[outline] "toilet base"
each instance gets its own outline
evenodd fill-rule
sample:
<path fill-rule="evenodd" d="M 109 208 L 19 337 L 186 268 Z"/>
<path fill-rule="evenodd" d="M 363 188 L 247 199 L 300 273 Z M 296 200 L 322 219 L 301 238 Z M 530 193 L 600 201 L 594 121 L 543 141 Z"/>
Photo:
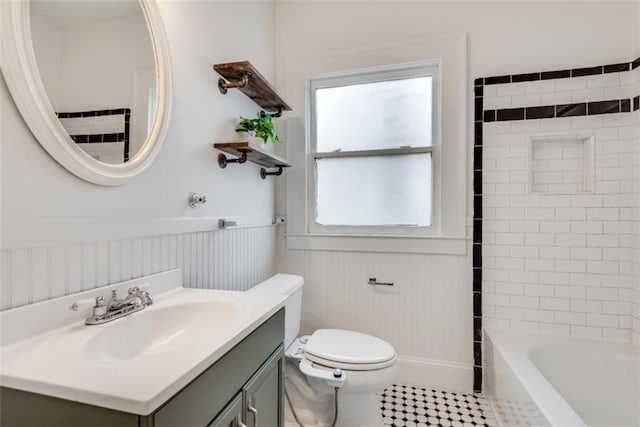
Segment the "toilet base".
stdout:
<path fill-rule="evenodd" d="M 330 427 L 334 417 L 334 394 L 316 392 L 309 385 L 306 378 L 291 361 L 287 361 L 285 369 L 285 386 L 300 421 L 307 427 Z M 339 391 L 338 396 L 339 409 L 336 427 L 383 427 L 382 415 L 379 408 L 379 402 L 375 392 L 362 392 L 352 393 Z M 285 400 L 285 427 L 298 427 L 287 402 Z"/>

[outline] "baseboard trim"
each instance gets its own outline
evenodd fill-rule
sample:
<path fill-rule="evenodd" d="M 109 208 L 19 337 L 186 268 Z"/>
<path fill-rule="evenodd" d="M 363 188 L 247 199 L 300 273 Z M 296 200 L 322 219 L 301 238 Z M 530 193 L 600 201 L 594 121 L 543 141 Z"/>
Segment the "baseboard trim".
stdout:
<path fill-rule="evenodd" d="M 399 375 L 397 383 L 450 391 L 469 393 L 473 393 L 473 368 L 471 364 L 467 364 L 436 360 L 417 358 L 405 356 L 399 356 Z"/>

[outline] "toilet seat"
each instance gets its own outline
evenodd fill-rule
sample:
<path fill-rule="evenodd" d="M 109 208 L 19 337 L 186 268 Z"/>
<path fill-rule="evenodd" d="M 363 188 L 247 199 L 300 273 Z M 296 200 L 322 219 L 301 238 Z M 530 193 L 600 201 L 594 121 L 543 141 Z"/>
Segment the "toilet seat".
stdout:
<path fill-rule="evenodd" d="M 397 358 L 394 348 L 385 341 L 373 336 L 353 331 L 334 329 L 320 329 L 313 333 L 304 347 L 305 358 L 318 364 L 332 368 L 362 371 L 382 369 L 394 364 Z"/>

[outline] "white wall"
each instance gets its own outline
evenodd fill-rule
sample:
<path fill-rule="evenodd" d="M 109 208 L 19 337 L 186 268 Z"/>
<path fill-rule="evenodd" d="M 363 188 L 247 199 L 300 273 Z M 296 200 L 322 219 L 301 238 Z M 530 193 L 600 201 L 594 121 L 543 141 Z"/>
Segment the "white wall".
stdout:
<path fill-rule="evenodd" d="M 58 101 L 61 58 L 60 37 L 60 29 L 36 16 L 31 16 L 31 36 L 33 41 L 33 45 L 41 78 L 49 96 L 52 105 L 57 105 Z"/>
<path fill-rule="evenodd" d="M 273 77 L 272 5 L 267 2 L 160 2 L 171 51 L 173 74 L 173 111 L 166 143 L 156 162 L 147 172 L 130 184 L 120 187 L 102 187 L 87 183 L 68 173 L 47 155 L 28 131 L 3 84 L 2 89 L 2 219 L 6 221 L 40 218 L 101 218 L 105 217 L 164 218 L 253 215 L 271 216 L 273 209 L 273 180 L 260 180 L 258 167 L 250 164 L 219 170 L 216 161 L 217 152 L 210 147 L 213 142 L 238 137 L 233 130 L 236 118 L 256 113 L 259 107 L 235 90 L 223 97 L 217 90 L 218 75 L 211 69 L 214 63 L 249 58 L 268 78 Z M 194 211 L 185 201 L 192 190 L 208 195 L 209 202 Z M 240 25 L 244 31 L 234 32 Z"/>
<path fill-rule="evenodd" d="M 53 106 L 59 111 L 77 111 L 132 107 L 133 101 L 134 75 L 136 71 L 154 67 L 154 57 L 146 23 L 141 11 L 139 15 L 121 19 L 93 24 L 72 25 L 61 28 L 60 97 L 58 104 Z"/>
<path fill-rule="evenodd" d="M 581 67 L 629 61 L 633 54 L 634 42 L 630 34 L 635 21 L 634 3 L 588 2 L 439 2 L 369 1 L 335 2 L 307 1 L 295 2 L 279 1 L 276 10 L 276 58 L 278 83 L 287 96 L 299 89 L 286 80 L 286 63 L 325 56 L 332 51 L 353 49 L 357 53 L 360 47 L 462 31 L 468 33 L 469 84 L 476 77 Z M 337 326 L 362 330 L 388 339 L 405 359 L 413 378 L 405 376 L 405 381 L 470 389 L 472 356 L 471 259 L 469 251 L 463 256 L 419 255 L 370 255 L 351 252 L 287 251 L 285 238 L 280 239 L 280 270 L 297 272 L 304 275 L 307 283 L 303 319 L 307 327 Z M 396 280 L 403 285 L 388 294 L 363 285 L 365 278 L 377 275 L 380 280 Z M 286 212 L 286 189 L 278 182 L 277 212 Z M 467 104 L 469 141 L 472 134 L 472 94 L 470 89 Z M 295 104 L 292 117 L 301 117 L 303 105 Z M 349 312 L 342 313 L 334 309 L 331 304 L 337 304 Z M 443 372 L 450 374 L 444 378 L 435 376 Z M 427 371 L 430 376 L 419 376 Z M 424 316 L 433 316 L 428 322 Z M 472 187 L 468 184 L 469 198 Z"/>
<path fill-rule="evenodd" d="M 121 235 L 129 222 L 161 224 L 147 229 L 149 237 L 165 234 L 167 224 L 178 224 L 170 233 L 179 235 L 183 231 L 204 231 L 214 229 L 215 217 L 237 218 L 240 225 L 263 222 L 274 214 L 274 185 L 272 179 L 261 180 L 257 165 L 231 166 L 224 170 L 218 168 L 216 160 L 217 153 L 211 146 L 212 142 L 229 140 L 237 137 L 233 129 L 237 117 L 256 114 L 258 106 L 235 90 L 224 96 L 217 91 L 217 75 L 212 69 L 213 63 L 250 59 L 267 78 L 273 78 L 274 45 L 273 40 L 273 4 L 269 2 L 166 2 L 159 3 L 170 47 L 173 71 L 173 110 L 166 143 L 154 165 L 131 183 L 120 187 L 102 187 L 85 182 L 70 174 L 49 157 L 30 133 L 14 105 L 4 82 L 0 85 L 1 139 L 1 212 L 3 229 L 12 231 L 11 247 L 32 250 L 34 244 L 19 242 L 22 234 L 32 243 L 35 223 L 49 225 L 63 237 L 54 246 L 64 246 L 81 242 L 96 243 L 126 238 Z M 188 194 L 194 190 L 207 196 L 209 202 L 194 210 L 187 203 Z M 73 232 L 73 221 L 96 222 L 96 227 L 88 226 L 85 237 Z M 27 277 L 38 277 L 36 268 L 27 268 L 27 276 L 20 276 L 20 283 L 12 282 L 11 287 L 27 286 Z M 191 226 L 180 226 L 201 218 L 210 218 L 208 224 L 196 230 Z M 239 256 L 230 261 L 249 268 L 251 260 Z M 34 281 L 32 293 L 46 294 L 41 287 L 46 285 Z M 1 286 L 5 296 L 9 285 L 3 275 Z M 7 248 L 7 241 L 3 236 L 3 246 Z"/>
<path fill-rule="evenodd" d="M 32 17 L 31 24 L 34 49 L 41 77 L 48 94 L 55 94 L 50 98 L 55 111 L 79 111 L 120 108 L 131 108 L 133 103 L 134 78 L 136 70 L 154 69 L 154 57 L 146 22 L 141 10 L 139 15 L 121 19 L 91 24 L 70 25 L 58 27 L 38 17 Z"/>

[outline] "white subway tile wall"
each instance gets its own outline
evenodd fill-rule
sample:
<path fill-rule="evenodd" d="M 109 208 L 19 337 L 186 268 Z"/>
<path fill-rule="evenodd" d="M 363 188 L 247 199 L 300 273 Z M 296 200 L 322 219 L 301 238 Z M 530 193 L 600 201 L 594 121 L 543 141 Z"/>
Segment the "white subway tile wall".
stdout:
<path fill-rule="evenodd" d="M 124 137 L 125 133 L 125 114 L 117 114 L 86 117 L 58 118 L 62 125 L 69 135 L 84 135 L 107 134 L 120 133 L 124 136 L 117 142 L 105 142 L 77 143 L 78 147 L 80 148 L 93 158 L 107 164 L 122 164 L 124 159 L 125 147 Z"/>
<path fill-rule="evenodd" d="M 488 85 L 484 85 L 484 110 L 564 104 L 583 102 L 592 102 L 635 97 L 638 93 L 635 89 L 637 69 L 631 72 L 623 72 L 602 74 L 589 76 L 536 81 Z"/>
<path fill-rule="evenodd" d="M 118 114 L 114 115 L 106 115 L 90 117 L 58 118 L 67 132 L 71 135 L 79 135 L 98 134 L 124 132 L 125 114 Z"/>
<path fill-rule="evenodd" d="M 484 326 L 594 338 L 640 342 L 640 172 L 640 111 L 592 116 L 484 123 L 483 190 L 483 306 Z M 490 85 L 484 87 L 484 109 L 520 107 L 625 98 L 639 94 L 640 67 L 632 72 L 543 81 Z"/>
<path fill-rule="evenodd" d="M 167 235 L 151 237 L 60 246 L 5 250 L 1 251 L 3 276 L 0 281 L 0 310 L 12 308 L 107 285 L 114 283 L 176 268 L 182 269 L 184 287 L 233 290 L 243 291 L 275 274 L 275 227 L 268 226 Z"/>

